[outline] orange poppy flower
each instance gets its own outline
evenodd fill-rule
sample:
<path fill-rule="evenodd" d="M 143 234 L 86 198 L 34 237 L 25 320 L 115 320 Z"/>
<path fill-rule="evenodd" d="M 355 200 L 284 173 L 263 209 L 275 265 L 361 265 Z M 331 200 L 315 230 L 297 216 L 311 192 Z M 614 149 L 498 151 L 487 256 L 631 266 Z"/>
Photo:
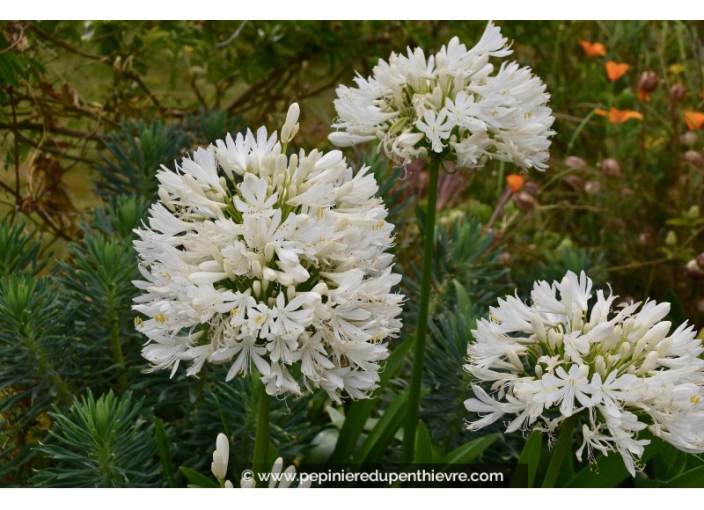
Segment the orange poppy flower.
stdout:
<path fill-rule="evenodd" d="M 596 114 L 601 116 L 608 117 L 609 121 L 613 124 L 624 123 L 631 119 L 643 120 L 643 115 L 637 111 L 627 110 L 620 110 L 612 107 L 609 112 L 602 109 L 595 110 Z"/>
<path fill-rule="evenodd" d="M 522 188 L 525 182 L 524 177 L 519 174 L 510 174 L 505 178 L 509 188 L 514 194 L 519 192 Z"/>
<path fill-rule="evenodd" d="M 688 128 L 693 131 L 700 128 L 704 125 L 704 113 L 691 111 L 684 111 L 684 118 Z"/>
<path fill-rule="evenodd" d="M 610 81 L 616 81 L 626 73 L 630 67 L 627 63 L 617 63 L 613 61 L 609 61 L 605 63 L 605 67 L 607 75 Z"/>
<path fill-rule="evenodd" d="M 598 57 L 606 55 L 606 49 L 604 45 L 599 42 L 592 43 L 588 41 L 584 40 L 580 40 L 579 42 L 583 49 L 585 53 L 588 57 Z"/>

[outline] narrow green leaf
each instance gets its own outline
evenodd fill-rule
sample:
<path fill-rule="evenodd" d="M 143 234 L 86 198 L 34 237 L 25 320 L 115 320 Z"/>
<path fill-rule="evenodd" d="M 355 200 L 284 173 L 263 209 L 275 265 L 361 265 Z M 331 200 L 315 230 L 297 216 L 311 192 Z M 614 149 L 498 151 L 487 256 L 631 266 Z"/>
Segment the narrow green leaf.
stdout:
<path fill-rule="evenodd" d="M 330 458 L 330 463 L 347 463 L 352 454 L 367 421 L 377 403 L 375 398 L 356 401 L 352 404 L 347 412 L 345 421 L 343 425 L 334 451 Z M 381 393 L 391 378 L 401 367 L 413 344 L 412 342 L 406 340 L 394 348 L 389 357 L 380 378 L 379 388 L 375 392 L 375 396 Z"/>
<path fill-rule="evenodd" d="M 415 456 L 415 463 L 420 464 L 428 464 L 432 463 L 433 456 L 432 451 L 433 450 L 431 438 L 426 426 L 420 419 L 419 421 L 416 433 Z"/>
<path fill-rule="evenodd" d="M 219 488 L 219 484 L 202 474 L 192 469 L 185 467 L 181 466 L 179 469 L 181 472 L 191 483 L 190 487 L 199 488 Z"/>
<path fill-rule="evenodd" d="M 684 473 L 667 482 L 665 487 L 670 488 L 700 488 L 704 487 L 704 466 L 700 466 Z"/>
<path fill-rule="evenodd" d="M 355 463 L 362 464 L 367 464 L 379 462 L 387 448 L 397 431 L 401 426 L 405 417 L 408 401 L 408 390 L 406 390 L 395 398 L 380 418 L 377 424 L 368 435 L 355 458 Z"/>
<path fill-rule="evenodd" d="M 273 466 L 274 462 L 281 456 L 277 448 L 272 442 L 269 443 L 268 460 L 269 464 Z"/>
<path fill-rule="evenodd" d="M 498 434 L 491 434 L 472 441 L 461 446 L 449 453 L 441 460 L 441 464 L 466 464 L 470 463 L 474 460 L 495 441 L 501 436 Z"/>
<path fill-rule="evenodd" d="M 530 434 L 525 444 L 518 461 L 518 464 L 523 464 L 527 465 L 527 474 L 528 472 L 527 484 L 528 488 L 533 488 L 541 457 L 543 441 L 543 437 L 542 432 L 536 430 Z"/>
<path fill-rule="evenodd" d="M 172 469 L 170 447 L 164 426 L 161 420 L 155 416 L 154 421 L 156 444 L 157 449 L 162 465 L 164 475 L 170 487 L 174 488 L 177 487 L 174 477 L 173 468 Z"/>
<path fill-rule="evenodd" d="M 471 301 L 468 294 L 466 290 L 458 280 L 453 279 L 453 284 L 454 284 L 457 296 L 457 305 L 459 310 L 464 310 L 468 309 L 471 304 Z"/>

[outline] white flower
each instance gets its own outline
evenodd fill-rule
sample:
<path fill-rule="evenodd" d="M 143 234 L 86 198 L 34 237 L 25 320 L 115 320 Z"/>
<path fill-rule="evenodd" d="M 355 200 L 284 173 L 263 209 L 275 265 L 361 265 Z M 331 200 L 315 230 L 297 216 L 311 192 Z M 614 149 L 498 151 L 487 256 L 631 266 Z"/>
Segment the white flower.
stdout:
<path fill-rule="evenodd" d="M 449 138 L 451 131 L 454 126 L 454 122 L 447 117 L 447 109 L 443 108 L 436 116 L 435 110 L 427 110 L 424 112 L 423 119 L 416 122 L 416 127 L 425 134 L 431 144 L 433 151 L 438 153 L 442 151 L 445 146 L 441 141 Z"/>
<path fill-rule="evenodd" d="M 617 296 L 597 290 L 595 303 L 589 309 L 589 301 L 593 299 L 591 280 L 582 272 L 580 277 L 569 271 L 561 281 L 550 284 L 543 281 L 535 283 L 530 306 L 511 296 L 499 300 L 498 306 L 490 308 L 492 318 L 479 320 L 468 350 L 469 363 L 464 368 L 479 381 L 473 386 L 474 396 L 465 402 L 466 409 L 483 416 L 467 425 L 472 431 L 482 428 L 508 415 L 517 416 L 507 426 L 507 431 L 537 429 L 553 432 L 565 418 L 575 415 L 582 416 L 583 444 L 576 453 L 580 461 L 586 449 L 591 460 L 595 451 L 607 454 L 616 450 L 621 455 L 628 470 L 634 475 L 638 460 L 649 441 L 638 437 L 639 431 L 649 428 L 653 434 L 690 453 L 704 453 L 704 403 L 700 403 L 704 388 L 704 361 L 699 357 L 704 350 L 692 327 L 685 323 L 670 334 L 671 323 L 663 320 L 670 310 L 670 304 L 650 301 L 611 308 Z M 488 383 L 495 394 L 489 395 L 480 384 Z"/>
<path fill-rule="evenodd" d="M 544 85 L 528 68 L 520 68 L 517 63 L 503 63 L 496 74 L 489 58 L 503 58 L 512 53 L 499 28 L 489 22 L 482 37 L 475 47 L 469 50 L 455 37 L 437 53 L 426 57 L 422 49 L 408 50 L 406 55 L 392 53 L 387 61 L 380 60 L 369 78 L 355 77 L 356 87 L 338 86 L 335 105 L 338 116 L 332 127 L 338 130 L 328 137 L 337 146 L 344 147 L 379 139 L 381 148 L 393 159 L 405 164 L 416 158 L 440 157 L 464 168 L 481 167 L 488 157 L 514 163 L 525 168 L 545 169 L 554 119 L 550 108 L 546 106 L 549 98 Z"/>
<path fill-rule="evenodd" d="M 217 435 L 216 444 L 216 449 L 213 453 L 213 461 L 211 465 L 211 470 L 223 487 L 232 488 L 232 483 L 228 480 L 226 480 L 228 463 L 229 461 L 229 442 L 225 434 L 221 433 Z"/>
<path fill-rule="evenodd" d="M 187 375 L 196 375 L 206 363 L 231 364 L 226 379 L 250 373 L 254 364 L 270 395 L 301 394 L 301 388 L 289 368 L 300 362 L 304 385 L 313 388 L 322 387 L 338 402 L 343 394 L 362 399 L 378 386 L 380 363 L 389 355 L 385 340 L 399 334 L 402 297 L 391 290 L 401 278 L 392 272 L 393 256 L 387 252 L 393 242 L 393 226 L 385 221 L 387 212 L 380 198 L 375 196 L 378 187 L 367 166 L 354 173 L 339 151 L 285 154 L 275 132 L 270 136 L 262 127 L 255 136 L 252 131 L 198 151 L 173 171 L 163 167 L 158 174 L 160 200 L 151 207 L 148 225 L 136 230 L 142 280 L 134 283 L 143 293 L 135 299 L 134 309 L 147 317 L 137 320 L 138 330 L 149 339 L 142 352 L 155 369 L 172 368 L 172 376 L 181 362 L 191 362 Z M 287 114 L 285 140 L 290 140 L 297 131 L 298 107 L 294 104 Z"/>

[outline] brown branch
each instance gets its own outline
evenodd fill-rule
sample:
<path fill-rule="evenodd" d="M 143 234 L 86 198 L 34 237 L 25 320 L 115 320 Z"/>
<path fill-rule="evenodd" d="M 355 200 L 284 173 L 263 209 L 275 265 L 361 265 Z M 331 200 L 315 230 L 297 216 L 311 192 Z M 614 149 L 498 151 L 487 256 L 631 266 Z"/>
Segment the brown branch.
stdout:
<path fill-rule="evenodd" d="M 129 72 L 124 73 L 127 78 L 135 81 L 139 86 L 147 95 L 157 108 L 164 109 L 164 108 L 156 96 L 154 95 L 141 78 L 140 76 L 135 73 Z"/>
<path fill-rule="evenodd" d="M 40 123 L 35 123 L 27 121 L 22 121 L 17 124 L 18 129 L 24 130 L 45 132 L 46 131 L 70 137 L 98 141 L 102 140 L 103 136 L 99 131 L 95 130 L 88 132 L 57 126 L 45 126 Z M 0 123 L 0 129 L 11 129 L 12 125 L 5 123 Z"/>
<path fill-rule="evenodd" d="M 339 83 L 341 78 L 352 68 L 351 64 L 343 66 L 343 67 L 334 77 L 325 84 L 317 88 L 302 95 L 300 99 L 304 99 L 318 94 L 334 86 Z"/>
<path fill-rule="evenodd" d="M 49 41 L 53 44 L 67 50 L 68 51 L 86 58 L 110 65 L 109 57 L 105 56 L 96 55 L 86 52 L 67 43 L 66 42 L 56 38 L 47 32 L 40 28 L 35 24 L 30 24 L 29 28 L 43 38 Z"/>
<path fill-rule="evenodd" d="M 41 150 L 55 155 L 60 157 L 72 160 L 78 162 L 82 162 L 90 164 L 94 164 L 95 160 L 88 158 L 80 156 L 76 156 L 69 154 L 65 151 L 51 147 L 46 145 L 42 146 L 23 136 L 19 133 L 19 140 L 22 142 Z"/>
<path fill-rule="evenodd" d="M 53 232 L 58 236 L 66 240 L 71 241 L 74 240 L 59 228 L 55 226 L 51 219 L 51 216 L 42 208 L 37 208 L 36 211 Z"/>
<path fill-rule="evenodd" d="M 208 108 L 207 103 L 205 99 L 202 95 L 197 85 L 196 80 L 196 76 L 194 75 L 190 81 L 190 85 L 196 96 L 196 97 L 201 105 L 207 110 Z"/>

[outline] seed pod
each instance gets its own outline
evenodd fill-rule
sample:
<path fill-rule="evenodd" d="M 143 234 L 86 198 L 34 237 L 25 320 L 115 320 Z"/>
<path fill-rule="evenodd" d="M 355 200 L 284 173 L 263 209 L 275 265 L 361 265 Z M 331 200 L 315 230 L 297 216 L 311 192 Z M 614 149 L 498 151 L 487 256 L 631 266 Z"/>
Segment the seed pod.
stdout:
<path fill-rule="evenodd" d="M 604 175 L 608 177 L 621 177 L 621 171 L 619 163 L 615 159 L 611 158 L 607 158 L 602 161 L 600 167 Z"/>
<path fill-rule="evenodd" d="M 588 195 L 596 195 L 601 193 L 601 184 L 597 181 L 590 181 L 586 183 L 585 184 L 584 189 Z"/>
<path fill-rule="evenodd" d="M 684 153 L 683 158 L 685 162 L 690 164 L 695 167 L 700 169 L 704 168 L 704 156 L 699 152 L 693 150 L 689 150 Z"/>
<path fill-rule="evenodd" d="M 647 246 L 648 246 L 652 245 L 653 239 L 651 234 L 646 232 L 639 234 L 639 241 L 642 245 Z"/>
<path fill-rule="evenodd" d="M 525 211 L 529 211 L 533 209 L 537 206 L 537 202 L 534 197 L 525 191 L 522 191 L 513 195 L 513 200 L 517 207 Z"/>
<path fill-rule="evenodd" d="M 684 84 L 680 83 L 674 83 L 670 88 L 670 101 L 673 103 L 678 103 L 684 99 L 686 92 L 686 88 Z"/>
<path fill-rule="evenodd" d="M 531 181 L 527 182 L 526 182 L 523 189 L 528 193 L 534 196 L 536 196 L 539 192 L 540 187 L 537 183 Z"/>
<path fill-rule="evenodd" d="M 645 93 L 652 93 L 657 87 L 659 83 L 659 78 L 657 74 L 653 71 L 644 71 L 641 75 L 638 81 L 638 89 Z"/>
<path fill-rule="evenodd" d="M 513 256 L 508 252 L 502 252 L 499 256 L 499 260 L 503 265 L 507 266 L 511 266 L 513 262 Z"/>
<path fill-rule="evenodd" d="M 704 269 L 698 265 L 697 260 L 692 259 L 687 264 L 685 268 L 688 276 L 692 278 L 700 278 L 704 277 Z"/>
<path fill-rule="evenodd" d="M 575 156 L 569 156 L 565 161 L 565 166 L 570 169 L 576 169 L 574 170 L 584 171 L 588 169 L 588 165 L 586 161 L 579 157 Z"/>
<path fill-rule="evenodd" d="M 704 252 L 698 255 L 696 259 L 697 265 L 704 270 Z"/>
<path fill-rule="evenodd" d="M 696 132 L 692 131 L 687 131 L 680 136 L 680 143 L 685 146 L 689 147 L 693 147 L 698 141 L 698 137 Z"/>

